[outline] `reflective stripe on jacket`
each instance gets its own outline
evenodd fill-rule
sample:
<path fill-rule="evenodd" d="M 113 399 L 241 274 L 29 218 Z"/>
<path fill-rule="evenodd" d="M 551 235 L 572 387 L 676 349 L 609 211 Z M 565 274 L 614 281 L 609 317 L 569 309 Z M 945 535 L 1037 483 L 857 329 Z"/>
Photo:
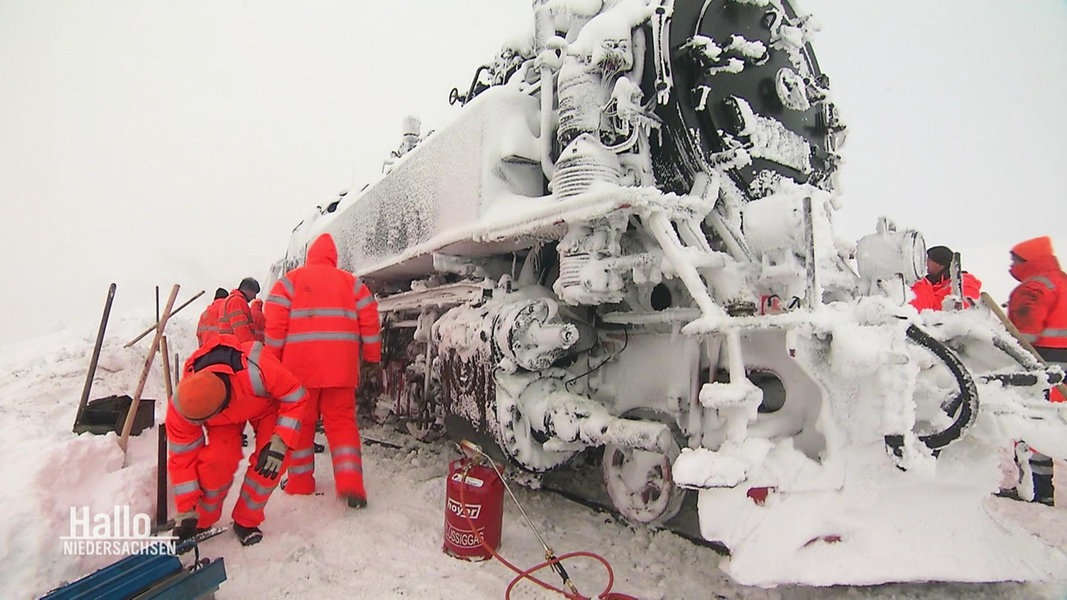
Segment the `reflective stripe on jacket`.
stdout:
<path fill-rule="evenodd" d="M 1008 303 L 1008 316 L 1026 340 L 1036 348 L 1067 348 L 1067 275 L 1060 268 L 1057 259 L 1051 255 L 1033 258 L 1013 265 L 1010 273 L 1022 282 L 1011 292 Z"/>
<path fill-rule="evenodd" d="M 306 266 L 292 270 L 274 284 L 264 308 L 267 321 L 265 344 L 281 358 L 282 362 L 308 387 L 357 387 L 359 379 L 360 360 L 377 363 L 381 355 L 380 325 L 376 301 L 367 286 L 352 274 L 337 268 L 337 249 L 330 234 L 322 234 L 310 245 Z"/>

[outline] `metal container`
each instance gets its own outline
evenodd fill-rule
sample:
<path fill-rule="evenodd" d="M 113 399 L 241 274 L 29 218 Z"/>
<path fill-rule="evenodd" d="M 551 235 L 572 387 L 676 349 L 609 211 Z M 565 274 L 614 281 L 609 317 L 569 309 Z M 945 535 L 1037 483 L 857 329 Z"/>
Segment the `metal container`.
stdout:
<path fill-rule="evenodd" d="M 495 470 L 491 467 L 473 463 L 468 457 L 451 461 L 446 489 L 444 538 L 443 551 L 456 558 L 477 561 L 488 559 L 499 546 L 501 536 L 504 486 Z"/>

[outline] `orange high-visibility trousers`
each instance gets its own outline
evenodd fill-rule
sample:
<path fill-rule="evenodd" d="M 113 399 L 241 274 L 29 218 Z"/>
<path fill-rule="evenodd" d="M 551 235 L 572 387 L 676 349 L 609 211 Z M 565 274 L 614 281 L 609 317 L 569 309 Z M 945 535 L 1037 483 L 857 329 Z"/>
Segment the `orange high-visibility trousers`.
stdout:
<path fill-rule="evenodd" d="M 197 474 L 202 493 L 198 506 L 198 527 L 211 527 L 221 518 L 223 504 L 234 481 L 235 472 L 242 457 L 242 434 L 245 424 L 229 424 L 207 427 L 207 443 L 197 460 Z M 240 494 L 232 512 L 234 522 L 246 527 L 257 527 L 264 521 L 264 507 L 280 479 L 269 480 L 254 471 L 260 447 L 269 441 L 274 430 L 277 418 L 275 413 L 263 418 L 250 422 L 254 430 L 254 448 L 240 488 Z"/>
<path fill-rule="evenodd" d="M 297 444 L 293 449 L 287 466 L 288 478 L 284 491 L 289 494 L 305 495 L 315 493 L 314 466 L 314 439 L 316 420 L 321 415 L 332 460 L 336 494 L 340 496 L 357 495 L 366 499 L 363 477 L 360 434 L 356 419 L 355 406 L 356 397 L 354 388 L 308 388 L 307 408 Z"/>

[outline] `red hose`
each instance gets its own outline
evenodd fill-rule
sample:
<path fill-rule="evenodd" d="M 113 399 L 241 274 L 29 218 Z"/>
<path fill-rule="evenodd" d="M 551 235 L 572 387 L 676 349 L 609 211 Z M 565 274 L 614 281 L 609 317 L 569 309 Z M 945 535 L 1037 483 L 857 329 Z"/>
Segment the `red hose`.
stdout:
<path fill-rule="evenodd" d="M 521 580 L 526 579 L 535 583 L 546 589 L 556 592 L 571 600 L 591 600 L 591 598 L 567 591 L 534 577 L 532 573 L 549 567 L 570 558 L 583 557 L 591 558 L 601 563 L 607 571 L 608 579 L 605 589 L 596 598 L 603 600 L 639 600 L 635 597 L 611 591 L 614 580 L 614 573 L 608 561 L 596 553 L 585 551 L 570 552 L 538 564 L 528 569 L 522 570 L 501 556 L 485 540 L 481 532 L 474 524 L 468 511 L 462 510 L 466 521 L 484 549 L 488 551 L 493 557 L 517 574 L 508 585 L 505 592 L 505 599 L 510 600 L 511 591 Z M 470 462 L 463 470 L 463 478 L 459 487 L 460 502 L 462 506 L 466 506 L 464 490 Z"/>

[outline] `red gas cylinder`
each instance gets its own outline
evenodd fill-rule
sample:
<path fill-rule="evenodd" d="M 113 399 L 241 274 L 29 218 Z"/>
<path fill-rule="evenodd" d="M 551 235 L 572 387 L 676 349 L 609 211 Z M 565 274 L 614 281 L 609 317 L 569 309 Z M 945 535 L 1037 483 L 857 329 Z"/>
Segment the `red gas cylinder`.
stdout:
<path fill-rule="evenodd" d="M 494 550 L 499 547 L 501 534 L 504 486 L 497 473 L 492 467 L 473 463 L 468 457 L 451 461 L 446 488 L 444 538 L 443 551 L 454 557 L 474 561 L 486 560 L 493 554 L 481 544 L 475 530 L 481 534 L 488 546 Z M 470 528 L 472 522 L 475 529 Z"/>

